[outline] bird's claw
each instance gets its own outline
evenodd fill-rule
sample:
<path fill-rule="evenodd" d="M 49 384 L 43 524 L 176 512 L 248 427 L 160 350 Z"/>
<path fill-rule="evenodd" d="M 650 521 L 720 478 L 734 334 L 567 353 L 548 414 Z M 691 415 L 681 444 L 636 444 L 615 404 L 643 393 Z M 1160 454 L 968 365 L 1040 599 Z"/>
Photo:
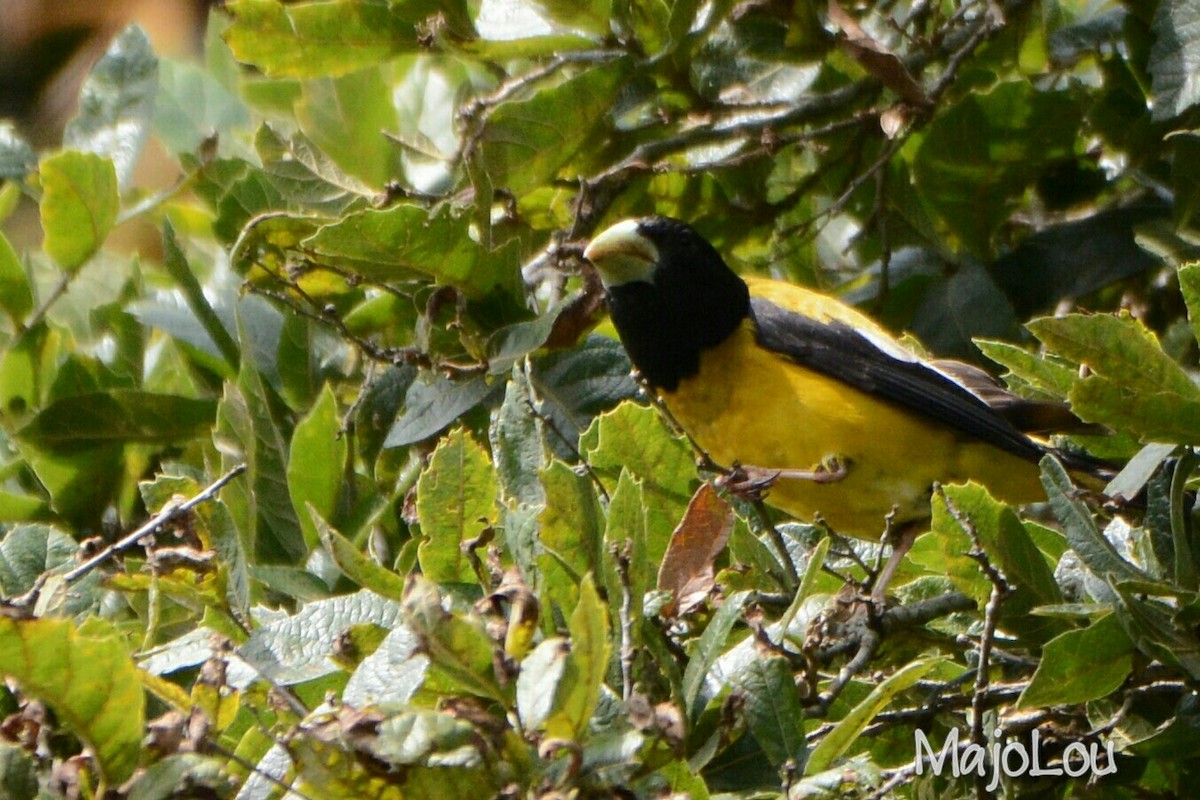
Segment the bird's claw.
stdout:
<path fill-rule="evenodd" d="M 763 499 L 766 492 L 780 480 L 805 480 L 817 483 L 834 483 L 845 478 L 848 473 L 848 461 L 835 455 L 826 458 L 810 470 L 766 468 L 736 464 L 726 473 L 717 479 L 716 485 L 752 502 Z"/>
<path fill-rule="evenodd" d="M 762 500 L 768 490 L 773 486 L 781 471 L 754 467 L 748 467 L 735 463 L 731 469 L 717 478 L 715 482 L 718 487 L 727 489 L 731 494 L 751 502 L 756 502 Z"/>

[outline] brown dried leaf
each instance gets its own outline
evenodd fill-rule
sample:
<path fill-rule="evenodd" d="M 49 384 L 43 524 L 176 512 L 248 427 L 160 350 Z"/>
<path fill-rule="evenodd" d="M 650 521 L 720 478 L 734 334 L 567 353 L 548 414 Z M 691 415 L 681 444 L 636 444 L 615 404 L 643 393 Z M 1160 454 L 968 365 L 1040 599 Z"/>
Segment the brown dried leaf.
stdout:
<path fill-rule="evenodd" d="M 908 71 L 899 57 L 864 31 L 854 19 L 842 9 L 837 0 L 829 0 L 828 9 L 829 20 L 836 26 L 841 34 L 838 39 L 842 49 L 871 75 L 879 80 L 887 87 L 909 103 L 918 106 L 927 106 L 931 103 L 923 89 Z"/>
<path fill-rule="evenodd" d="M 706 483 L 701 486 L 693 496 L 681 521 L 673 533 L 659 571 L 657 588 L 674 593 L 674 600 L 663 611 L 668 616 L 685 614 L 704 601 L 715 585 L 714 561 L 728 540 L 733 526 L 733 511 L 729 504 L 720 497 L 712 486 Z"/>

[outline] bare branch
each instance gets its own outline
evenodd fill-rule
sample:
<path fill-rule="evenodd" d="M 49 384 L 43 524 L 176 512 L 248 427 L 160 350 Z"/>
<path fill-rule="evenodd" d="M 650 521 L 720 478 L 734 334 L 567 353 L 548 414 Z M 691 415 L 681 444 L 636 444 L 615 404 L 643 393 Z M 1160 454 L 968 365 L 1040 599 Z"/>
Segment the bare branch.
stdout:
<path fill-rule="evenodd" d="M 246 471 L 246 464 L 241 464 L 231 469 L 193 497 L 183 502 L 170 501 L 152 518 L 132 532 L 65 574 L 64 578 L 67 583 L 74 582 L 121 552 L 139 544 L 142 539 L 156 532 L 160 527 L 185 514 L 200 503 L 213 499 L 218 491 L 232 480 Z"/>

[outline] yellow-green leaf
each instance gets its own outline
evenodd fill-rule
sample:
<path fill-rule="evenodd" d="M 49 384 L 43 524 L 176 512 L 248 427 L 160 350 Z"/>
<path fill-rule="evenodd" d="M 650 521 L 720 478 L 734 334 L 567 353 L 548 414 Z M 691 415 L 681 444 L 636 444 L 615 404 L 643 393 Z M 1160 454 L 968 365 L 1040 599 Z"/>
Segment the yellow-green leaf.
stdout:
<path fill-rule="evenodd" d="M 417 554 L 424 575 L 434 582 L 474 582 L 475 574 L 461 545 L 465 542 L 478 537 L 483 530 L 494 523 L 496 512 L 494 471 L 486 451 L 459 427 L 441 441 L 417 483 L 417 510 L 423 536 Z"/>
<path fill-rule="evenodd" d="M 0 305 L 14 321 L 21 321 L 33 306 L 33 298 L 28 278 L 18 256 L 5 236 L 0 232 Z"/>
<path fill-rule="evenodd" d="M 1131 671 L 1135 647 L 1115 613 L 1103 617 L 1084 629 L 1065 632 L 1047 643 L 1033 678 L 1020 696 L 1018 707 L 1029 708 L 1082 703 L 1106 696 L 1121 686 Z"/>
<path fill-rule="evenodd" d="M 312 517 L 307 512 L 305 506 L 310 505 L 320 517 L 327 520 L 334 518 L 345 479 L 346 439 L 338 435 L 340 424 L 337 415 L 337 403 L 331 390 L 327 385 L 307 415 L 295 428 L 290 445 L 286 472 L 289 491 L 308 549 L 312 550 L 320 546 L 321 538 Z"/>
<path fill-rule="evenodd" d="M 112 636 L 90 636 L 81 634 L 70 621 L 59 619 L 17 620 L 0 616 L 0 674 L 15 678 L 26 692 L 44 701 L 67 727 L 92 747 L 100 770 L 111 783 L 116 784 L 128 778 L 137 766 L 143 733 L 144 697 L 137 671 L 129 653 L 119 639 Z"/>
<path fill-rule="evenodd" d="M 549 737 L 577 740 L 583 735 L 598 701 L 609 658 L 608 620 L 606 607 L 599 597 L 592 577 L 589 573 L 580 585 L 580 597 L 569 623 L 570 649 L 554 701 L 555 709 L 546 722 L 546 732 Z"/>
<path fill-rule="evenodd" d="M 397 600 L 403 599 L 404 581 L 400 576 L 380 565 L 359 551 L 352 543 L 324 521 L 314 508 L 310 504 L 305 515 L 314 523 L 322 544 L 345 575 L 356 583 L 382 596 Z"/>
<path fill-rule="evenodd" d="M 858 738 L 862 731 L 870 721 L 899 694 L 915 685 L 918 680 L 940 663 L 937 659 L 913 662 L 899 670 L 880 683 L 829 732 L 812 751 L 805 768 L 805 775 L 814 775 L 832 766 Z"/>
<path fill-rule="evenodd" d="M 417 34 L 413 21 L 404 19 L 379 0 L 335 0 L 288 5 L 275 0 L 235 0 L 226 5 L 235 20 L 223 35 L 237 60 L 254 64 L 268 75 L 276 77 L 313 77 L 342 75 L 359 68 L 378 64 L 392 54 L 417 45 Z"/>
<path fill-rule="evenodd" d="M 41 220 L 45 236 L 44 249 L 63 270 L 75 271 L 100 248 L 115 223 L 119 206 L 119 196 L 116 170 L 111 160 L 92 153 L 66 151 L 44 158 L 40 163 L 40 174 L 43 193 L 40 205 Z"/>

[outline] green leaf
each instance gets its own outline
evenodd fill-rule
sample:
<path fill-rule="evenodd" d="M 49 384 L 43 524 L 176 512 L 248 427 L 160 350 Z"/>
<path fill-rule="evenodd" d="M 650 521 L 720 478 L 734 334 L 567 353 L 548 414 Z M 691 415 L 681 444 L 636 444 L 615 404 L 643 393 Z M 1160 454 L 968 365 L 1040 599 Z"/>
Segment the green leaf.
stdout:
<path fill-rule="evenodd" d="M 1032 680 L 1019 697 L 1018 707 L 1030 708 L 1083 703 L 1104 697 L 1119 688 L 1131 672 L 1134 646 L 1115 614 L 1107 614 L 1084 629 L 1067 631 L 1048 642 L 1043 649 L 1042 656 Z"/>
<path fill-rule="evenodd" d="M 276 0 L 234 0 L 225 6 L 235 19 L 223 36 L 237 59 L 255 65 L 268 75 L 276 77 L 317 77 L 342 75 L 360 68 L 376 65 L 399 52 L 417 47 L 418 39 L 414 22 L 382 0 L 335 0 L 286 5 Z"/>
<path fill-rule="evenodd" d="M 858 738 L 869 722 L 898 695 L 911 687 L 941 662 L 936 659 L 913 662 L 898 670 L 874 687 L 867 697 L 850 710 L 818 744 L 811 752 L 805 768 L 805 775 L 815 775 L 833 766 Z"/>
<path fill-rule="evenodd" d="M 560 457 L 570 459 L 580 435 L 597 415 L 636 395 L 637 386 L 630 377 L 631 365 L 622 346 L 611 338 L 593 334 L 573 349 L 554 351 L 534 361 L 529 380 L 541 402 L 538 410 L 553 421 L 555 428 L 549 439 L 549 444 Z"/>
<path fill-rule="evenodd" d="M 423 538 L 418 549 L 418 557 L 423 575 L 435 582 L 475 582 L 476 576 L 463 548 L 464 543 L 476 538 L 495 522 L 496 504 L 494 471 L 486 450 L 472 439 L 462 428 L 455 428 L 438 446 L 417 482 L 417 512 Z"/>
<path fill-rule="evenodd" d="M 273 565 L 251 565 L 248 570 L 250 577 L 269 590 L 306 603 L 329 598 L 331 594 L 330 588 L 320 577 L 303 569 Z"/>
<path fill-rule="evenodd" d="M 802 708 L 791 667 L 787 659 L 778 654 L 763 658 L 757 658 L 738 675 L 738 684 L 742 691 L 745 703 L 743 707 L 747 725 L 774 768 L 779 769 L 790 763 L 794 769 L 802 769 L 807 751 Z"/>
<path fill-rule="evenodd" d="M 1163 0 L 1158 6 L 1151 27 L 1153 39 L 1147 67 L 1153 79 L 1152 86 L 1154 101 L 1152 105 L 1152 119 L 1157 122 L 1168 120 L 1188 110 L 1200 101 L 1200 31 L 1195 22 L 1200 16 L 1200 3 L 1195 0 Z"/>
<path fill-rule="evenodd" d="M 311 80 L 304 83 L 300 102 L 296 106 L 296 116 L 302 130 L 316 147 L 348 174 L 380 189 L 399 172 L 396 150 L 383 134 L 398 128 L 397 114 L 392 99 L 392 88 L 385 80 L 378 66 L 336 77 Z"/>
<path fill-rule="evenodd" d="M 976 337 L 1013 338 L 1019 333 L 1018 320 L 1010 302 L 986 270 L 975 261 L 963 265 L 950 276 L 937 280 L 928 287 L 911 323 L 912 333 L 932 351 L 948 357 L 974 358 L 972 339 Z"/>
<path fill-rule="evenodd" d="M 554 710 L 546 721 L 545 728 L 548 737 L 579 740 L 583 737 L 600 696 L 610 651 L 607 609 L 597 593 L 593 578 L 589 573 L 580 585 L 578 603 L 569 622 L 570 639 L 564 672 L 555 696 Z"/>
<path fill-rule="evenodd" d="M 14 322 L 20 323 L 33 307 L 33 297 L 28 278 L 20 259 L 7 238 L 0 231 L 0 308 L 3 308 Z"/>
<path fill-rule="evenodd" d="M 179 787 L 184 786 L 196 793 L 207 792 L 214 796 L 226 796 L 236 793 L 234 784 L 225 767 L 224 759 L 217 756 L 207 756 L 194 753 L 178 753 L 166 757 L 146 769 L 129 790 L 128 800 L 170 800 L 178 795 Z"/>
<path fill-rule="evenodd" d="M 155 109 L 154 130 L 165 146 L 173 153 L 196 152 L 209 137 L 217 134 L 220 147 L 229 147 L 228 142 L 236 138 L 234 134 L 249 128 L 252 119 L 246 106 L 209 73 L 192 64 L 163 60 L 159 66 L 159 91 Z"/>
<path fill-rule="evenodd" d="M 1140 650 L 1148 656 L 1159 660 L 1184 672 L 1193 680 L 1200 678 L 1200 640 L 1190 626 L 1177 619 L 1178 612 L 1161 602 L 1147 598 L 1144 594 L 1120 584 L 1115 584 L 1117 602 L 1117 618 Z"/>
<path fill-rule="evenodd" d="M 186 441 L 208 434 L 216 413 L 215 401 L 154 393 L 131 389 L 114 389 L 65 397 L 48 405 L 17 433 L 20 438 L 40 448 L 63 449 L 101 444 L 106 442 L 163 444 Z"/>
<path fill-rule="evenodd" d="M 39 787 L 37 766 L 32 755 L 19 745 L 4 743 L 0 743 L 0 795 L 8 800 L 35 800 L 39 795 Z"/>
<path fill-rule="evenodd" d="M 293 204 L 302 208 L 331 215 L 342 215 L 351 208 L 363 205 L 366 198 L 374 198 L 377 192 L 370 186 L 341 169 L 328 155 L 317 148 L 311 140 L 302 133 L 296 132 L 285 140 L 270 125 L 262 125 L 255 136 L 255 147 L 263 163 L 266 174 L 280 193 Z"/>
<path fill-rule="evenodd" d="M 533 398 L 527 374 L 523 365 L 514 365 L 511 380 L 506 384 L 503 402 L 493 415 L 489 431 L 489 437 L 495 460 L 501 510 L 500 515 L 507 550 L 524 579 L 532 585 L 543 584 L 549 576 L 555 585 L 563 585 L 561 575 L 545 576 L 535 565 L 541 546 L 537 540 L 539 518 L 546 506 L 546 492 L 539 477 L 547 457 L 542 423 L 532 408 Z M 557 602 L 564 602 L 561 592 Z"/>
<path fill-rule="evenodd" d="M 512 379 L 506 384 L 503 402 L 494 414 L 489 431 L 489 437 L 496 464 L 501 497 L 505 502 L 539 506 L 546 502 L 546 493 L 539 476 L 546 463 L 546 448 L 542 423 L 535 413 L 532 405 L 534 401 L 528 376 L 520 366 L 515 365 L 512 372 Z"/>
<path fill-rule="evenodd" d="M 606 549 L 614 545 L 620 548 L 629 547 L 629 622 L 635 626 L 642 618 L 645 594 L 653 588 L 656 573 L 655 566 L 646 556 L 646 517 L 642 484 L 627 471 L 622 470 L 608 503 L 604 534 L 604 545 Z M 618 619 L 625 592 L 613 558 L 607 556 L 603 561 L 606 588 L 613 617 Z"/>
<path fill-rule="evenodd" d="M 452 688 L 507 704 L 508 692 L 497 683 L 494 669 L 495 647 L 479 620 L 454 614 L 444 609 L 436 588 L 425 577 L 410 576 L 405 600 L 403 604 L 404 618 L 421 640 L 421 651 L 429 657 L 431 664 L 449 680 Z"/>
<path fill-rule="evenodd" d="M 303 796 L 326 798 L 333 800 L 398 800 L 402 797 L 399 789 L 380 780 L 355 754 L 340 746 L 336 738 L 329 742 L 315 735 L 293 736 L 286 744 L 285 770 L 294 771 L 300 782 L 297 788 Z M 270 767 L 260 767 L 268 775 Z"/>
<path fill-rule="evenodd" d="M 384 448 L 399 447 L 427 439 L 437 434 L 469 410 L 482 402 L 499 387 L 489 384 L 482 375 L 464 380 L 456 380 L 425 373 L 409 384 L 405 399 L 405 411 L 390 428 L 383 444 Z"/>
<path fill-rule="evenodd" d="M 258 670 L 262 676 L 273 682 L 289 686 L 315 680 L 336 672 L 339 668 L 331 659 L 339 636 L 355 626 L 371 625 L 386 629 L 392 629 L 401 619 L 401 605 L 366 590 L 354 594 L 307 602 L 295 613 L 288 615 L 274 614 L 262 625 L 252 631 L 249 638 L 237 651 L 238 655 Z"/>
<path fill-rule="evenodd" d="M 1180 287 L 1187 309 L 1187 316 L 1191 326 L 1193 337 L 1200 343 L 1200 262 L 1187 263 L 1179 266 L 1177 273 Z"/>
<path fill-rule="evenodd" d="M 248 559 L 231 512 L 224 502 L 218 500 L 210 503 L 202 504 L 196 513 L 207 523 L 213 548 L 217 555 L 226 586 L 226 594 L 230 607 L 243 623 L 250 619 L 251 588 Z"/>
<path fill-rule="evenodd" d="M 682 439 L 671 435 L 655 410 L 626 401 L 612 411 L 598 416 L 581 438 L 579 449 L 599 476 L 606 481 L 615 481 L 623 468 L 642 480 L 646 503 L 647 560 L 653 564 L 661 563 L 671 534 L 688 505 L 696 478 L 695 465 L 690 448 Z"/>
<path fill-rule="evenodd" d="M 556 603 L 565 610 L 575 605 L 577 597 L 576 587 L 585 574 L 598 573 L 607 556 L 601 552 L 603 516 L 594 485 L 585 475 L 578 474 L 563 462 L 556 460 L 540 472 L 541 483 L 545 491 L 545 505 L 538 518 L 540 550 L 536 560 L 539 566 L 538 593 L 544 603 Z"/>
<path fill-rule="evenodd" d="M 666 780 L 671 793 L 676 796 L 686 795 L 691 800 L 709 800 L 710 794 L 703 778 L 694 772 L 686 760 L 677 760 L 671 762 L 658 770 L 656 774 Z"/>
<path fill-rule="evenodd" d="M 430 660 L 418 651 L 419 639 L 406 625 L 398 624 L 389 631 L 376 650 L 362 660 L 348 681 L 342 696 L 343 701 L 358 708 L 374 705 L 385 707 L 407 704 L 423 683 Z"/>
<path fill-rule="evenodd" d="M 65 565 L 72 565 L 78 548 L 76 542 L 64 532 L 44 525 L 19 525 L 10 529 L 0 541 L 0 596 L 13 597 L 28 592 L 43 573 Z"/>
<path fill-rule="evenodd" d="M 1072 409 L 1084 420 L 1104 424 L 1116 430 L 1129 431 L 1149 440 L 1183 443 L 1200 443 L 1200 392 L 1183 368 L 1163 353 L 1155 336 L 1138 321 L 1131 318 L 1108 315 L 1076 315 L 1057 318 L 1042 318 L 1029 322 L 1027 327 L 1051 349 L 1090 368 L 1094 374 L 1077 381 L 1070 392 Z"/>
<path fill-rule="evenodd" d="M 115 38 L 104 55 L 96 63 L 81 90 L 78 115 L 67 124 L 63 137 L 64 147 L 94 153 L 111 159 L 115 166 L 119 184 L 123 186 L 128 183 L 149 134 L 158 88 L 158 62 L 145 31 L 134 23 Z"/>
<path fill-rule="evenodd" d="M 1065 400 L 1078 375 L 1078 367 L 1047 355 L 1033 353 L 1020 346 L 1007 342 L 977 338 L 974 343 L 986 357 L 1006 368 L 1008 372 L 1003 376 L 1011 388 L 1018 388 L 1014 384 L 1019 381 L 1019 387 L 1032 389 L 1042 398 L 1060 401 Z"/>
<path fill-rule="evenodd" d="M 395 600 L 402 600 L 404 591 L 404 580 L 394 572 L 383 567 L 362 553 L 346 538 L 322 519 L 311 505 L 307 510 L 310 517 L 315 524 L 321 543 L 330 554 L 337 566 L 345 575 L 364 589 L 368 589 L 382 596 Z"/>
<path fill-rule="evenodd" d="M 239 517 L 232 504 L 248 550 L 257 561 L 269 563 L 299 563 L 309 553 L 287 486 L 288 433 L 281 425 L 282 403 L 266 383 L 250 358 L 244 358 L 236 383 L 227 381 L 217 415 L 218 423 L 214 438 L 221 450 L 237 463 L 246 463 L 249 488 L 241 498 L 245 507 L 244 516 Z"/>
<path fill-rule="evenodd" d="M 552 88 L 541 91 L 529 100 L 501 104 L 489 118 L 479 138 L 479 160 L 491 184 L 521 195 L 539 187 L 566 167 L 582 147 L 596 135 L 626 80 L 625 61 L 589 70 Z"/>
<path fill-rule="evenodd" d="M 197 194 L 207 202 L 217 214 L 212 226 L 222 242 L 230 244 L 237 240 L 247 223 L 258 214 L 274 211 L 287 206 L 286 199 L 274 179 L 261 168 L 240 159 L 218 159 L 207 164 L 197 175 L 192 184 Z M 184 159 L 185 166 L 198 167 L 195 163 Z"/>
<path fill-rule="evenodd" d="M 0 615 L 0 673 L 16 679 L 25 691 L 45 702 L 70 731 L 80 736 L 94 751 L 99 770 L 113 786 L 127 779 L 138 765 L 143 733 L 145 698 L 133 661 L 121 640 L 115 636 L 82 635 L 68 620 L 54 619 L 16 620 Z"/>
<path fill-rule="evenodd" d="M 339 507 L 339 501 L 346 478 L 347 442 L 341 431 L 341 424 L 337 414 L 337 402 L 330 387 L 326 386 L 309 412 L 295 427 L 290 444 L 287 461 L 287 482 L 292 504 L 300 523 L 306 546 L 310 551 L 319 547 L 321 542 L 314 517 L 327 520 L 336 518 Z M 314 513 L 310 514 L 306 506 Z"/>
<path fill-rule="evenodd" d="M 566 670 L 567 662 L 571 649 L 569 641 L 561 637 L 552 637 L 544 640 L 535 647 L 531 653 L 522 660 L 516 686 L 516 704 L 523 728 L 527 730 L 539 730 L 555 708 L 554 703 L 560 683 Z"/>
<path fill-rule="evenodd" d="M 86 528 L 99 525 L 103 514 L 118 492 L 123 475 L 124 447 L 122 443 L 111 443 L 90 447 L 66 450 L 44 449 L 23 443 L 18 438 L 17 443 L 19 451 L 51 498 L 51 507 L 58 514 L 75 524 Z"/>
<path fill-rule="evenodd" d="M 555 2 L 555 0 L 531 0 L 530 4 L 538 10 L 543 17 L 567 29 L 585 32 L 598 38 L 604 38 L 609 34 L 612 11 L 612 0 L 584 0 L 572 3 Z"/>
<path fill-rule="evenodd" d="M 371 753 L 386 763 L 400 765 L 423 764 L 452 767 L 456 758 L 474 756 L 477 732 L 470 723 L 448 713 L 422 709 L 400 713 L 379 724 L 378 739 L 371 744 Z"/>
<path fill-rule="evenodd" d="M 11 216 L 16 209 L 21 199 L 21 188 L 19 184 L 13 181 L 5 180 L 0 186 L 0 225 L 4 224 Z M 0 151 L 0 159 L 4 154 Z"/>
<path fill-rule="evenodd" d="M 514 298 L 522 296 L 518 253 L 511 246 L 491 252 L 471 238 L 469 219 L 457 218 L 445 212 L 431 216 L 424 207 L 411 204 L 398 204 L 387 209 L 362 211 L 325 226 L 304 242 L 317 258 L 333 260 L 345 268 L 372 280 L 398 281 L 421 278 L 460 289 L 471 297 L 481 297 L 496 291 Z"/>
<path fill-rule="evenodd" d="M 204 293 L 202 286 L 177 239 L 174 228 L 169 219 L 163 219 L 163 263 L 173 280 L 179 285 L 190 309 L 200 322 L 208 336 L 226 362 L 231 371 L 237 370 L 240 360 L 240 350 Z"/>
<path fill-rule="evenodd" d="M 683 697 L 688 716 L 692 721 L 696 720 L 703 707 L 697 702 L 700 697 L 706 676 L 723 652 L 725 643 L 734 624 L 738 621 L 742 610 L 751 595 L 750 591 L 736 592 L 727 598 L 709 622 L 689 658 L 683 679 Z"/>
<path fill-rule="evenodd" d="M 1085 505 L 1077 497 L 1069 476 L 1058 460 L 1051 456 L 1045 456 L 1041 462 L 1041 478 L 1047 493 L 1052 511 L 1058 520 L 1071 547 L 1089 570 L 1102 579 L 1112 576 L 1118 581 L 1145 581 L 1148 577 L 1119 555 L 1111 543 L 1103 536 Z"/>
<path fill-rule="evenodd" d="M 986 257 L 992 254 L 992 237 L 1016 206 L 1028 187 L 1039 177 L 1042 165 L 1055 158 L 1073 156 L 1081 109 L 1068 92 L 1039 91 L 1026 81 L 1005 82 L 986 92 L 969 92 L 951 108 L 936 115 L 912 159 L 914 184 L 927 206 L 956 237 L 977 257 Z"/>
<path fill-rule="evenodd" d="M 65 271 L 73 272 L 99 250 L 116 220 L 119 204 L 117 173 L 111 160 L 95 154 L 68 150 L 42 159 L 39 168 L 43 190 L 40 206 L 41 220 L 45 236 L 44 249 Z"/>
<path fill-rule="evenodd" d="M 50 515 L 49 506 L 45 499 L 37 496 L 4 491 L 0 491 L 0 522 L 29 522 L 48 519 Z"/>
<path fill-rule="evenodd" d="M 983 486 L 972 484 L 944 487 L 945 497 L 973 528 L 985 552 L 1014 587 L 1014 594 L 1005 601 L 1002 617 L 1005 627 L 1038 640 L 1045 640 L 1064 631 L 1062 620 L 1031 616 L 1030 611 L 1039 606 L 1062 603 L 1063 599 L 1050 567 L 1013 510 L 992 497 Z M 992 586 L 982 577 L 977 563 L 964 554 L 973 547 L 971 539 L 940 497 L 934 497 L 931 534 L 938 540 L 951 566 L 950 575 L 960 589 L 974 597 L 980 604 L 985 603 Z M 964 581 L 959 576 L 962 570 L 970 571 L 972 579 Z"/>
<path fill-rule="evenodd" d="M 1164 463 L 1178 448 L 1172 444 L 1151 443 L 1144 446 L 1130 459 L 1116 476 L 1104 487 L 1103 494 L 1108 497 L 1126 500 L 1132 500 L 1138 496 Z"/>

